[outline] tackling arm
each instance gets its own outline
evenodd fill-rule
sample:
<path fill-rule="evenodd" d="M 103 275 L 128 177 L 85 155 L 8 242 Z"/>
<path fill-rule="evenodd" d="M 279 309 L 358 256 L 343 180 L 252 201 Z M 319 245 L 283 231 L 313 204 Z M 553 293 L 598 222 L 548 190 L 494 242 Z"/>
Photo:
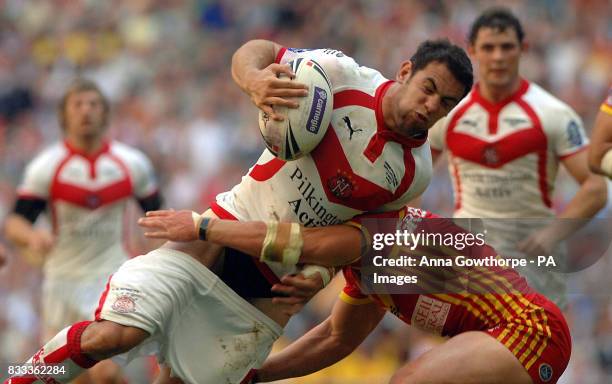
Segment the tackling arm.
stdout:
<path fill-rule="evenodd" d="M 301 227 L 303 245 L 298 263 L 316 264 L 326 266 L 336 266 L 349 264 L 360 258 L 362 247 L 362 235 L 359 229 L 348 225 L 337 225 L 321 228 L 309 228 Z M 206 240 L 225 247 L 233 248 L 250 255 L 259 258 L 269 229 L 268 225 L 262 221 L 240 222 L 231 220 L 211 219 L 206 230 Z M 149 238 L 157 238 L 175 241 L 193 241 L 198 239 L 198 228 L 194 220 L 192 211 L 150 211 L 145 218 L 139 219 L 138 224 L 146 229 L 145 236 Z M 291 223 L 279 223 L 288 227 Z"/>
<path fill-rule="evenodd" d="M 385 313 L 383 309 L 373 302 L 361 305 L 352 305 L 338 299 L 330 317 L 280 352 L 269 357 L 258 372 L 258 380 L 265 382 L 306 375 L 318 371 L 339 361 L 356 349 L 381 320 Z"/>

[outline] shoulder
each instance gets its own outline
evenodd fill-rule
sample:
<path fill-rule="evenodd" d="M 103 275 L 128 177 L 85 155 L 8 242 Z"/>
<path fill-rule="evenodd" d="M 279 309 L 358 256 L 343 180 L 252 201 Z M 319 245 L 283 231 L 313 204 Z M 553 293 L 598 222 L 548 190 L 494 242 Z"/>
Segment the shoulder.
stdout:
<path fill-rule="evenodd" d="M 147 162 L 149 161 L 146 155 L 140 150 L 136 148 L 120 142 L 116 141 L 111 141 L 109 144 L 109 151 L 114 155 L 118 157 L 122 160 L 131 163 Z"/>
<path fill-rule="evenodd" d="M 375 90 L 378 85 L 387 80 L 379 71 L 361 65 L 354 59 L 341 51 L 327 48 L 323 49 L 305 49 L 287 48 L 281 59 L 281 63 L 285 63 L 299 57 L 311 59 L 319 63 L 326 73 L 332 84 L 333 91 L 335 92 L 351 88 L 363 88 Z"/>
<path fill-rule="evenodd" d="M 31 168 L 44 170 L 51 171 L 68 155 L 68 151 L 62 142 L 57 142 L 45 148 L 30 161 L 27 168 Z"/>
<path fill-rule="evenodd" d="M 529 83 L 529 88 L 524 96 L 525 101 L 533 108 L 547 114 L 552 115 L 560 113 L 565 114 L 576 114 L 573 108 L 537 84 L 533 83 Z"/>

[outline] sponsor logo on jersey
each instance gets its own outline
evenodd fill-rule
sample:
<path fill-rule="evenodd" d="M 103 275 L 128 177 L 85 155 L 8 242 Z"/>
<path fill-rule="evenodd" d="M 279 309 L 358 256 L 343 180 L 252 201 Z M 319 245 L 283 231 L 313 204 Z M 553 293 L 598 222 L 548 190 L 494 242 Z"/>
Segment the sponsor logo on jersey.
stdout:
<path fill-rule="evenodd" d="M 290 175 L 290 180 L 294 183 L 302 197 L 298 199 L 289 201 L 288 202 L 300 223 L 307 227 L 320 226 L 324 226 L 338 224 L 342 222 L 329 208 L 325 203 L 327 200 L 322 196 L 323 192 L 317 193 L 317 189 L 309 179 L 297 165 Z"/>
<path fill-rule="evenodd" d="M 513 127 L 518 126 L 516 125 L 528 123 L 530 122 L 526 119 L 522 118 L 504 118 L 503 121 Z"/>
<path fill-rule="evenodd" d="M 396 174 L 392 167 L 385 160 L 384 165 L 386 176 L 387 183 L 394 188 L 396 188 L 399 184 L 399 182 Z"/>
<path fill-rule="evenodd" d="M 355 185 L 352 179 L 352 177 L 345 172 L 338 170 L 338 173 L 327 181 L 327 185 L 330 190 L 335 197 L 342 199 L 346 199 L 350 198 L 355 188 Z"/>
<path fill-rule="evenodd" d="M 567 130 L 568 139 L 569 143 L 574 146 L 579 146 L 583 144 L 583 140 L 580 131 L 579 127 L 576 121 L 572 120 L 568 123 Z"/>
<path fill-rule="evenodd" d="M 326 101 L 328 96 L 326 91 L 323 89 L 315 86 L 314 96 L 309 116 L 306 127 L 306 130 L 316 135 L 319 131 L 322 117 L 325 112 L 326 105 Z"/>
<path fill-rule="evenodd" d="M 495 147 L 491 145 L 492 146 L 486 146 L 483 151 L 482 157 L 485 164 L 492 165 L 497 165 L 499 162 L 499 156 L 497 151 Z"/>
<path fill-rule="evenodd" d="M 462 118 L 459 124 L 467 125 L 471 127 L 477 127 L 477 122 L 473 120 L 470 120 L 466 118 L 463 119 Z"/>
<path fill-rule="evenodd" d="M 92 209 L 98 208 L 101 204 L 101 200 L 99 196 L 95 194 L 91 194 L 86 197 L 86 206 Z"/>
<path fill-rule="evenodd" d="M 313 49 L 297 48 L 287 48 L 287 50 L 296 53 L 300 53 L 310 51 L 314 50 Z"/>
<path fill-rule="evenodd" d="M 539 367 L 539 375 L 540 379 L 544 382 L 546 382 L 550 381 L 553 377 L 553 371 L 552 366 L 546 363 L 542 363 Z"/>
<path fill-rule="evenodd" d="M 131 297 L 127 295 L 123 295 L 116 298 L 111 307 L 115 312 L 122 313 L 132 313 L 136 311 L 135 304 L 135 300 Z"/>
<path fill-rule="evenodd" d="M 426 331 L 429 331 L 441 335 L 450 310 L 451 304 L 420 294 L 412 314 L 411 323 L 414 326 Z"/>
<path fill-rule="evenodd" d="M 349 117 L 347 116 L 346 116 L 341 119 L 345 122 L 345 123 L 349 131 L 349 140 L 352 140 L 352 137 L 354 133 L 363 131 L 364 130 L 359 128 L 355 129 L 353 128 Z"/>

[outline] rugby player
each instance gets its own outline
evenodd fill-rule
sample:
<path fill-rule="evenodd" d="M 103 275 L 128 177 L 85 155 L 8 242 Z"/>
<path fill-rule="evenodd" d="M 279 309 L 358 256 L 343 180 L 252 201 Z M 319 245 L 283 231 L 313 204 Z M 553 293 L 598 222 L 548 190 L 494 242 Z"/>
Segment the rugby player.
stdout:
<path fill-rule="evenodd" d="M 431 176 L 431 159 L 426 130 L 454 107 L 472 86 L 472 70 L 468 57 L 462 49 L 443 40 L 425 41 L 410 59 L 401 64 L 394 81 L 388 80 L 377 71 L 360 65 L 340 51 L 329 49 L 308 50 L 288 49 L 269 41 L 258 40 L 245 43 L 233 56 L 232 73 L 235 80 L 257 106 L 279 119 L 266 105 L 297 106 L 290 98 L 304 96 L 304 86 L 277 76 L 282 73 L 293 76 L 286 63 L 297 58 L 315 59 L 330 79 L 334 100 L 332 122 L 323 140 L 311 154 L 290 162 L 280 161 L 267 150 L 238 186 L 219 196 L 199 222 L 204 234 L 211 218 L 292 221 L 311 227 L 338 224 L 364 212 L 396 211 L 424 190 Z M 99 360 L 127 352 L 123 357 L 129 359 L 138 354 L 155 354 L 171 368 L 173 375 L 191 383 L 239 382 L 248 379 L 248 372 L 262 363 L 292 313 L 272 303 L 270 288 L 285 274 L 300 272 L 295 265 L 268 260 L 264 262 L 232 254 L 221 256 L 222 247 L 207 241 L 187 243 L 171 243 L 143 257 L 138 257 L 123 264 L 111 278 L 100 300 L 95 322 L 79 322 L 63 330 L 35 355 L 38 361 L 68 366 L 73 375 L 92 366 Z M 51 379 L 68 381 L 71 377 L 64 376 Z M 360 131 L 352 135 L 349 125 Z"/>
<path fill-rule="evenodd" d="M 14 208 L 5 223 L 5 235 L 32 264 L 43 265 L 44 277 L 42 292 L 42 334 L 45 339 L 51 338 L 68 324 L 87 319 L 92 320 L 97 300 L 109 275 L 129 258 L 124 246 L 124 216 L 129 199 L 134 199 L 145 212 L 161 208 L 161 199 L 151 163 L 145 155 L 136 149 L 106 138 L 110 108 L 109 103 L 96 84 L 86 79 L 78 78 L 70 84 L 58 106 L 59 122 L 65 138 L 42 151 L 27 166 Z M 106 360 L 90 372 L 92 381 L 113 383 L 120 379 L 118 366 Z M 33 226 L 42 211 L 48 213 L 52 226 L 52 231 Z M 88 375 L 84 375 L 78 382 L 89 382 Z"/>
<path fill-rule="evenodd" d="M 494 219 L 485 221 L 488 241 L 506 257 L 523 258 L 527 255 L 553 255 L 559 264 L 563 263 L 564 252 L 557 244 L 576 229 L 568 220 L 555 220 L 552 199 L 557 171 L 561 164 L 580 185 L 580 189 L 556 217 L 558 219 L 583 219 L 582 223 L 594 216 L 607 203 L 606 185 L 602 177 L 590 173 L 587 164 L 588 141 L 581 120 L 571 108 L 536 84 L 521 77 L 519 70 L 521 55 L 527 48 L 521 23 L 511 12 L 503 8 L 493 8 L 482 13 L 472 24 L 469 34 L 469 53 L 477 64 L 478 81 L 467 97 L 444 119 L 437 123 L 429 134 L 434 160 L 446 150 L 455 199 L 454 217 L 465 218 L 473 217 Z M 542 292 L 562 307 L 566 305 L 564 277 L 529 267 L 520 270 L 537 292 Z"/>
<path fill-rule="evenodd" d="M 566 368 L 571 352 L 571 339 L 568 327 L 560 310 L 547 298 L 535 292 L 514 269 L 504 267 L 446 268 L 398 267 L 394 272 L 395 276 L 418 275 L 418 293 L 381 294 L 363 279 L 360 258 L 370 246 L 373 228 L 408 229 L 415 233 L 467 234 L 465 230 L 450 221 L 423 210 L 407 207 L 396 213 L 387 214 L 387 224 L 364 227 L 361 223 L 373 217 L 366 215 L 343 225 L 320 228 L 300 228 L 303 243 L 298 262 L 334 266 L 350 264 L 343 269 L 346 285 L 329 318 L 279 353 L 268 358 L 252 381 L 271 381 L 313 373 L 340 360 L 357 348 L 388 311 L 403 321 L 421 329 L 450 339 L 400 368 L 392 377 L 390 383 L 455 383 L 508 384 L 555 383 Z M 285 249 L 291 248 L 290 234 L 297 223 L 238 222 L 212 219 L 205 234 L 209 241 L 239 250 L 263 260 L 270 258 L 286 259 Z M 147 213 L 147 217 L 139 220 L 139 224 L 147 229 L 146 236 L 178 241 L 190 241 L 198 238 L 197 222 L 190 211 L 160 211 Z M 417 247 L 400 247 L 396 255 L 426 255 L 430 258 L 455 259 L 464 255 L 476 260 L 498 255 L 494 249 L 485 244 L 464 247 L 457 244 L 445 246 L 421 244 Z"/>

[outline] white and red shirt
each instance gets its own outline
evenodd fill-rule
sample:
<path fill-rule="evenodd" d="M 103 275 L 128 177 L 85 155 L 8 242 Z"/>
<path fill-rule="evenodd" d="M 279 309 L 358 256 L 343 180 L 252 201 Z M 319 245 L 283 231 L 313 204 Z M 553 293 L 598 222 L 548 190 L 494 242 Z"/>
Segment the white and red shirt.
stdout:
<path fill-rule="evenodd" d="M 424 191 L 430 181 L 432 169 L 430 148 L 425 138 L 417 140 L 402 136 L 388 129 L 383 122 L 382 109 L 382 99 L 393 82 L 388 80 L 377 71 L 360 65 L 339 51 L 328 49 L 306 50 L 282 49 L 276 61 L 283 64 L 299 57 L 312 59 L 321 65 L 331 82 L 334 107 L 331 124 L 321 143 L 308 155 L 294 161 L 286 162 L 274 157 L 267 149 L 242 181 L 230 191 L 219 195 L 216 204 L 240 220 L 273 220 L 297 222 L 306 226 L 324 226 L 342 223 L 363 212 L 381 212 L 397 210 Z M 286 270 L 273 268 L 278 276 Z M 217 213 L 218 208 L 213 204 L 213 210 Z"/>
<path fill-rule="evenodd" d="M 55 247 L 46 258 L 44 269 L 47 279 L 91 279 L 106 278 L 129 257 L 122 244 L 124 229 L 123 216 L 128 198 L 142 199 L 157 192 L 157 187 L 151 163 L 142 152 L 117 142 L 108 142 L 94 155 L 84 154 L 66 142 L 60 142 L 46 149 L 30 162 L 26 169 L 24 179 L 18 190 L 18 198 L 23 199 L 38 199 L 46 201 L 56 239 Z"/>
<path fill-rule="evenodd" d="M 454 185 L 456 217 L 507 218 L 521 218 L 552 217 L 554 213 L 551 206 L 554 183 L 560 160 L 573 155 L 587 147 L 588 141 L 581 120 L 571 108 L 535 84 L 522 80 L 520 86 L 514 95 L 499 103 L 493 104 L 484 99 L 479 92 L 478 83 L 473 89 L 447 117 L 436 124 L 428 133 L 432 150 L 447 151 L 449 158 L 449 169 Z"/>

